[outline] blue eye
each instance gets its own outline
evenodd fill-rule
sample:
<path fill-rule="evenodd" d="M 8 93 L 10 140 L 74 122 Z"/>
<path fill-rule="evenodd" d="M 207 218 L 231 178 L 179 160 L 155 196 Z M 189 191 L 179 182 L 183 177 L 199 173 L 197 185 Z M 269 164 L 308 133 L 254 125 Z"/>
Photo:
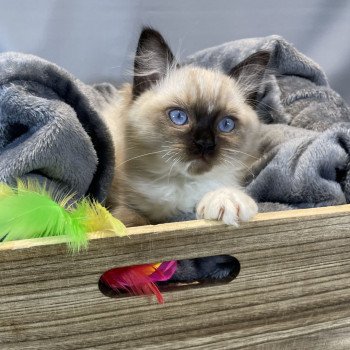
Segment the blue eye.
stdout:
<path fill-rule="evenodd" d="M 177 125 L 183 125 L 187 123 L 188 121 L 188 117 L 186 113 L 182 110 L 177 109 L 173 109 L 169 111 L 168 114 L 172 122 Z"/>
<path fill-rule="evenodd" d="M 225 117 L 218 123 L 218 127 L 219 131 L 226 133 L 228 133 L 232 131 L 235 127 L 235 121 L 230 117 Z"/>

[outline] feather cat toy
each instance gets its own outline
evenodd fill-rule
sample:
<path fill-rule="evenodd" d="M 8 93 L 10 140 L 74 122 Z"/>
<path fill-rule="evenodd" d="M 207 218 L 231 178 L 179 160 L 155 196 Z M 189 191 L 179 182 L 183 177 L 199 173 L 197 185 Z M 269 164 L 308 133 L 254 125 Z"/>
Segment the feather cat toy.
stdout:
<path fill-rule="evenodd" d="M 54 236 L 65 236 L 69 247 L 72 252 L 77 252 L 88 247 L 88 240 L 87 233 L 98 231 L 113 231 L 118 237 L 126 234 L 125 226 L 111 215 L 100 203 L 86 198 L 79 201 L 73 201 L 73 195 L 58 195 L 35 182 L 24 182 L 17 180 L 17 187 L 11 187 L 4 183 L 0 183 L 0 242 Z M 102 279 L 104 283 L 115 291 L 125 291 L 137 295 L 155 295 L 159 303 L 163 303 L 164 299 L 155 283 L 159 281 L 165 281 L 171 278 L 176 269 L 176 261 L 170 261 L 156 264 L 148 264 L 112 269 L 103 274 Z"/>
<path fill-rule="evenodd" d="M 17 181 L 17 187 L 13 188 L 3 183 L 0 184 L 0 241 L 9 241 L 34 238 L 66 235 L 68 245 L 71 251 L 75 252 L 87 247 L 88 243 L 87 233 L 90 232 L 107 230 L 113 232 L 119 236 L 125 235 L 125 226 L 118 220 L 113 217 L 100 203 L 86 198 L 79 201 L 73 201 L 73 195 L 60 196 L 49 190 L 35 182 L 27 182 Z"/>
<path fill-rule="evenodd" d="M 101 278 L 102 282 L 116 292 L 121 293 L 125 292 L 136 295 L 150 295 L 154 294 L 160 304 L 164 303 L 164 299 L 159 289 L 156 284 L 156 282 L 165 281 L 169 280 L 175 273 L 177 266 L 177 261 L 173 260 L 160 263 L 137 265 L 112 269 L 104 273 Z"/>

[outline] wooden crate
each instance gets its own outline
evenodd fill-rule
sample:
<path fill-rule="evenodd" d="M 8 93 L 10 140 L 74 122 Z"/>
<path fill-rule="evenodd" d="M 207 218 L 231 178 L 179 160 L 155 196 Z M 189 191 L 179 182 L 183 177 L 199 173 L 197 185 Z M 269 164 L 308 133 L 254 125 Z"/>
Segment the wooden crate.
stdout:
<path fill-rule="evenodd" d="M 140 227 L 128 229 L 129 237 L 117 238 L 105 233 L 92 234 L 89 250 L 74 256 L 68 254 L 62 239 L 56 238 L 0 243 L 0 349 L 51 349 L 268 349 L 350 349 L 350 205 L 343 206 L 260 214 L 251 222 L 243 224 L 237 229 L 214 222 L 197 221 Z M 144 297 L 108 298 L 98 290 L 98 281 L 101 274 L 112 267 L 174 259 L 191 258 L 217 254 L 229 254 L 235 256 L 242 266 L 238 278 L 228 284 L 165 292 L 165 305 L 160 305 Z"/>

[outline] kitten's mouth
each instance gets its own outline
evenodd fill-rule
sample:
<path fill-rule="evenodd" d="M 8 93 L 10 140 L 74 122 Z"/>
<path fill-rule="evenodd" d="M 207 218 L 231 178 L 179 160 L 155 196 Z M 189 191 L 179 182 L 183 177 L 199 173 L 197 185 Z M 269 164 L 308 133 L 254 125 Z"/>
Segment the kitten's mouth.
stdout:
<path fill-rule="evenodd" d="M 193 157 L 193 161 L 202 161 L 206 163 L 210 163 L 210 162 L 213 157 L 212 158 L 212 153 L 203 152 L 201 153 L 197 152 L 199 153 L 195 153 L 191 156 Z"/>
<path fill-rule="evenodd" d="M 190 161 L 188 166 L 187 171 L 190 175 L 199 175 L 211 170 L 212 166 L 212 164 L 208 158 L 208 157 L 204 155 L 197 156 L 194 160 Z"/>
<path fill-rule="evenodd" d="M 209 162 L 208 156 L 204 154 L 200 154 L 195 160 L 200 161 L 202 161 L 206 163 L 210 163 Z"/>

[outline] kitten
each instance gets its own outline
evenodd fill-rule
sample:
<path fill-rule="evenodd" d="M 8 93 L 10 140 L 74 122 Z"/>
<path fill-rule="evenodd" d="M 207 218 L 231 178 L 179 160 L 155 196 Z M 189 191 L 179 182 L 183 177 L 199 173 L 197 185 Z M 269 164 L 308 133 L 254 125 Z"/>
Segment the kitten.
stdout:
<path fill-rule="evenodd" d="M 241 181 L 249 170 L 250 164 L 256 159 L 259 139 L 259 120 L 253 108 L 261 80 L 270 57 L 268 52 L 262 51 L 252 55 L 231 70 L 228 76 L 216 70 L 206 69 L 190 65 L 180 66 L 162 36 L 151 28 L 145 28 L 140 35 L 135 59 L 133 84 L 124 86 L 121 91 L 120 100 L 116 102 L 116 109 L 108 111 L 105 116 L 115 142 L 117 164 L 112 188 L 108 201 L 113 214 L 129 226 L 162 223 L 189 213 L 196 213 L 197 219 L 210 219 L 219 220 L 230 225 L 237 225 L 239 221 L 247 221 L 257 213 L 257 206 L 253 199 L 247 195 L 241 187 Z"/>

